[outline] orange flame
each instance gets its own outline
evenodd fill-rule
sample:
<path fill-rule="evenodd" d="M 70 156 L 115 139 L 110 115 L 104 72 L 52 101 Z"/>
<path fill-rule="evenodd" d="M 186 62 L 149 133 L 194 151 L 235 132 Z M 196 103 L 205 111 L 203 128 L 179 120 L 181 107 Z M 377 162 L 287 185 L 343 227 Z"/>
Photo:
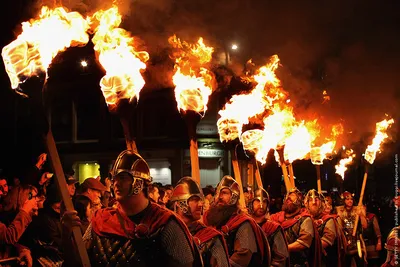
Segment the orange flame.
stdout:
<path fill-rule="evenodd" d="M 286 97 L 287 93 L 276 87 L 280 85 L 280 80 L 276 77 L 275 72 L 279 64 L 279 59 L 277 55 L 271 56 L 271 58 L 269 63 L 259 69 L 256 74 L 251 78 L 257 82 L 256 86 L 249 94 L 234 95 L 221 111 L 219 111 L 220 118 L 217 123 L 221 142 L 234 140 L 240 136 L 242 132 L 242 126 L 248 123 L 250 118 L 262 113 L 271 108 L 275 101 Z M 227 124 L 233 121 L 236 121 L 234 128 L 227 130 L 230 126 Z"/>
<path fill-rule="evenodd" d="M 174 54 L 175 60 L 175 65 L 173 78 L 173 82 L 175 86 L 175 95 L 178 106 L 178 110 L 190 110 L 204 114 L 206 110 L 209 97 L 213 91 L 214 77 L 212 73 L 207 69 L 205 67 L 211 60 L 214 49 L 205 45 L 202 38 L 200 37 L 197 43 L 193 45 L 186 42 L 182 42 L 175 36 L 169 37 L 169 43 L 178 51 Z"/>
<path fill-rule="evenodd" d="M 311 149 L 311 144 L 314 138 L 308 130 L 302 121 L 301 125 L 297 126 L 294 131 L 292 135 L 288 137 L 285 141 L 284 155 L 285 159 L 291 163 L 295 160 L 297 160 L 306 158 Z"/>
<path fill-rule="evenodd" d="M 347 157 L 340 160 L 338 164 L 335 166 L 336 172 L 336 174 L 340 175 L 344 181 L 344 176 L 347 169 L 347 166 L 351 164 L 352 163 L 354 158 L 355 158 L 355 154 L 354 154 L 352 149 L 348 150 L 346 152 Z"/>
<path fill-rule="evenodd" d="M 252 129 L 254 130 L 249 130 L 244 132 L 241 136 L 241 141 L 243 145 L 244 150 L 252 152 L 256 155 L 259 153 L 260 144 L 262 144 L 264 139 L 264 134 L 262 130 L 256 129 Z M 266 156 L 264 160 L 265 162 L 266 158 Z"/>
<path fill-rule="evenodd" d="M 262 131 L 263 137 L 256 139 L 260 141 L 257 145 L 257 150 L 252 150 L 255 154 L 256 159 L 261 163 L 265 163 L 269 150 L 278 148 L 284 144 L 285 139 L 291 135 L 296 124 L 296 122 L 291 108 L 288 107 L 282 110 L 277 103 L 272 110 L 273 113 L 265 118 L 263 122 L 264 124 L 264 130 Z M 241 137 L 241 141 L 243 144 L 243 140 L 244 132 Z"/>
<path fill-rule="evenodd" d="M 26 78 L 38 74 L 39 71 L 46 72 L 54 57 L 60 52 L 71 46 L 85 45 L 89 41 L 89 37 L 87 33 L 89 26 L 88 22 L 77 12 L 67 12 L 62 6 L 51 10 L 46 6 L 42 8 L 38 18 L 22 23 L 22 33 L 12 42 L 2 49 L 2 55 L 6 70 L 10 79 L 12 88 L 17 88 L 20 83 L 24 82 Z"/>
<path fill-rule="evenodd" d="M 380 122 L 376 123 L 376 134 L 374 138 L 373 139 L 372 144 L 368 146 L 365 152 L 365 157 L 364 155 L 365 160 L 369 162 L 372 165 L 376 157 L 376 154 L 381 151 L 380 148 L 381 145 L 388 136 L 386 132 L 386 131 L 394 122 L 393 118 L 389 120 L 384 120 Z"/>
<path fill-rule="evenodd" d="M 122 20 L 118 7 L 114 6 L 109 9 L 104 11 L 100 10 L 93 15 L 92 20 L 98 24 L 95 28 L 95 33 L 93 38 L 94 48 L 98 55 L 99 61 L 107 73 L 100 81 L 100 85 L 106 101 L 108 105 L 113 105 L 120 99 L 139 99 L 139 94 L 145 83 L 144 79 L 141 74 L 146 68 L 145 62 L 149 60 L 149 54 L 144 51 L 136 51 L 134 44 L 134 38 L 124 29 L 118 28 Z"/>

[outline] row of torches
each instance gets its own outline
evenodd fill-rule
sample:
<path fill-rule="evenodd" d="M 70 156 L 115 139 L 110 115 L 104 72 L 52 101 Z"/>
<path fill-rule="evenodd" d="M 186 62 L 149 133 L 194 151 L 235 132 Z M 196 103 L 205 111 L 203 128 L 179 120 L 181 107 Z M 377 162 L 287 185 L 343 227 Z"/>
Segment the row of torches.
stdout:
<path fill-rule="evenodd" d="M 22 32 L 17 39 L 2 49 L 2 57 L 13 89 L 17 88 L 26 78 L 47 70 L 55 56 L 69 47 L 86 45 L 89 41 L 89 33 L 93 35 L 92 41 L 99 61 L 106 73 L 100 82 L 101 89 L 110 110 L 114 109 L 121 99 L 139 100 L 139 94 L 145 83 L 142 73 L 146 68 L 146 63 L 149 59 L 149 54 L 144 51 L 136 51 L 134 38 L 126 31 L 118 26 L 123 22 L 116 5 L 108 9 L 95 12 L 92 16 L 85 18 L 77 12 L 68 12 L 62 7 L 51 9 L 43 6 L 38 19 L 22 23 Z M 312 163 L 318 167 L 322 164 L 324 159 L 333 153 L 337 137 L 344 132 L 341 124 L 333 125 L 331 135 L 322 146 L 314 146 L 319 137 L 320 127 L 316 121 L 300 121 L 296 118 L 292 108 L 288 105 L 290 101 L 288 93 L 282 89 L 281 84 L 275 73 L 279 65 L 279 57 L 275 54 L 266 65 L 261 67 L 250 79 L 254 81 L 256 85 L 250 92 L 233 96 L 219 113 L 220 118 L 217 122 L 221 143 L 242 143 L 245 151 L 252 153 L 257 161 L 264 165 L 269 151 L 274 148 L 277 152 L 275 157 L 283 169 L 287 190 L 294 186 L 292 161 L 311 158 Z M 196 44 L 190 44 L 172 36 L 168 40 L 174 50 L 175 66 L 173 80 L 178 111 L 184 116 L 191 112 L 204 116 L 209 98 L 215 87 L 214 74 L 207 68 L 211 60 L 214 49 L 205 45 L 201 37 Z M 393 119 L 387 119 L 377 123 L 376 137 L 366 151 L 365 156 L 366 161 L 372 164 L 382 142 L 387 138 L 386 129 L 393 123 Z M 340 160 L 335 172 L 342 177 L 355 156 L 352 150 L 346 150 L 347 157 Z M 251 122 L 256 117 L 260 128 L 243 131 L 243 127 Z M 287 164 L 290 176 L 285 175 Z M 200 175 L 194 175 L 199 182 Z M 320 180 L 317 187 L 321 191 Z"/>
<path fill-rule="evenodd" d="M 72 46 L 85 46 L 89 41 L 89 33 L 93 35 L 92 39 L 98 60 L 105 71 L 105 75 L 100 82 L 101 89 L 110 111 L 115 110 L 122 99 L 139 100 L 139 93 L 146 83 L 142 75 L 150 55 L 144 51 L 137 51 L 134 38 L 125 30 L 119 27 L 123 20 L 116 5 L 106 10 L 101 10 L 86 18 L 76 12 L 67 12 L 62 6 L 54 9 L 43 7 L 37 19 L 22 23 L 22 32 L 17 39 L 2 49 L 2 56 L 13 90 L 26 79 L 40 72 L 46 72 L 55 56 L 60 52 Z M 297 119 L 292 108 L 287 104 L 290 102 L 289 95 L 283 88 L 275 73 L 279 65 L 279 59 L 276 54 L 250 78 L 256 84 L 250 92 L 233 96 L 219 113 L 220 117 L 217 124 L 221 142 L 235 146 L 240 142 L 247 154 L 263 165 L 270 150 L 274 148 L 276 160 L 281 166 L 287 191 L 295 187 L 294 174 L 292 163 L 296 160 L 310 159 L 317 169 L 317 188 L 321 193 L 320 167 L 325 159 L 334 153 L 337 137 L 343 133 L 343 126 L 339 123 L 332 126 L 332 135 L 324 139 L 325 143 L 319 146 L 314 145 L 321 140 L 320 129 L 317 120 L 309 121 Z M 174 51 L 172 56 L 175 60 L 173 80 L 177 107 L 187 123 L 191 142 L 192 177 L 200 183 L 197 144 L 195 130 L 197 123 L 206 112 L 208 100 L 215 87 L 214 74 L 208 69 L 214 49 L 205 45 L 201 37 L 196 44 L 189 44 L 172 35 L 168 40 Z M 371 145 L 366 148 L 365 159 L 369 164 L 373 163 L 383 141 L 388 137 L 386 130 L 393 123 L 393 119 L 386 119 L 376 124 L 376 135 Z M 352 163 L 356 154 L 350 149 L 345 151 L 346 157 L 340 160 L 336 167 L 336 173 L 343 178 L 348 165 Z M 129 149 L 136 150 L 136 146 L 126 125 L 127 117 L 121 116 Z M 235 150 L 232 155 L 235 177 L 241 181 Z M 257 120 L 257 129 L 244 129 L 244 127 Z M 262 188 L 262 184 L 257 166 L 256 171 L 257 185 Z"/>
<path fill-rule="evenodd" d="M 123 20 L 116 5 L 106 10 L 101 10 L 86 18 L 76 12 L 69 12 L 61 6 L 53 9 L 43 7 L 37 19 L 22 23 L 22 33 L 11 43 L 2 49 L 2 55 L 6 70 L 10 79 L 12 88 L 16 89 L 28 78 L 42 72 L 46 73 L 52 61 L 58 53 L 72 46 L 85 46 L 89 41 L 89 34 L 93 35 L 92 40 L 98 61 L 105 70 L 105 75 L 100 82 L 101 89 L 110 111 L 115 112 L 122 103 L 138 101 L 140 92 L 146 83 L 143 76 L 149 56 L 147 52 L 138 50 L 135 46 L 135 39 L 125 30 L 119 27 Z M 297 119 L 290 103 L 289 95 L 282 87 L 275 73 L 279 65 L 279 58 L 275 55 L 250 78 L 256 86 L 249 92 L 233 96 L 219 113 L 220 117 L 217 124 L 221 142 L 230 147 L 235 178 L 241 184 L 240 171 L 235 148 L 241 142 L 247 155 L 253 158 L 256 167 L 254 172 L 258 187 L 263 187 L 257 162 L 264 164 L 271 149 L 275 150 L 275 158 L 281 166 L 287 191 L 295 187 L 294 173 L 292 164 L 295 160 L 310 159 L 317 169 L 317 188 L 321 192 L 320 168 L 324 160 L 334 153 L 338 136 L 344 132 L 341 124 L 331 125 L 332 130 L 329 137 L 322 139 L 320 127 L 317 120 L 309 121 Z M 195 126 L 206 112 L 208 100 L 216 85 L 213 73 L 208 69 L 214 49 L 205 45 L 201 37 L 196 44 L 190 44 L 172 36 L 168 41 L 174 50 L 172 57 L 175 61 L 173 80 L 177 107 L 187 124 L 190 140 L 190 151 L 192 167 L 192 177 L 200 184 L 200 175 Z M 388 136 L 386 131 L 390 125 L 394 123 L 394 119 L 386 119 L 376 124 L 376 134 L 371 144 L 367 148 L 364 157 L 368 165 L 373 163 L 381 145 Z M 336 173 L 343 178 L 348 165 L 352 163 L 356 154 L 349 148 L 336 167 Z M 137 150 L 129 129 L 129 115 L 119 113 L 127 142 L 128 149 Z M 366 169 L 362 187 L 359 206 L 362 202 L 368 173 Z M 324 101 L 329 100 L 324 90 Z M 239 201 L 244 206 L 244 198 Z M 258 126 L 249 129 L 253 124 Z"/>

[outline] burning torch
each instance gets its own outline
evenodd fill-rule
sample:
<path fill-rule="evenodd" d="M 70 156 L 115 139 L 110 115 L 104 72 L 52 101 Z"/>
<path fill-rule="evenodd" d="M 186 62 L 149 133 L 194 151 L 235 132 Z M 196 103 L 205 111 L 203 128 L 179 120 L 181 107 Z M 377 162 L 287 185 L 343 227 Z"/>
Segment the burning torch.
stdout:
<path fill-rule="evenodd" d="M 175 62 L 173 80 L 175 87 L 175 96 L 177 103 L 177 107 L 186 123 L 190 140 L 190 149 L 192 178 L 200 185 L 200 175 L 197 140 L 196 135 L 196 127 L 201 118 L 206 114 L 208 99 L 212 92 L 215 84 L 215 79 L 213 73 L 209 71 L 206 67 L 211 60 L 214 49 L 205 45 L 201 37 L 196 44 L 190 44 L 186 42 L 182 42 L 178 37 L 173 36 L 169 38 L 169 42 L 174 49 L 173 58 L 175 58 Z"/>
<path fill-rule="evenodd" d="M 47 70 L 53 59 L 59 52 L 64 50 L 71 46 L 85 45 L 89 41 L 89 37 L 87 33 L 89 26 L 86 20 L 77 12 L 68 12 L 60 7 L 53 9 L 47 7 L 43 7 L 37 19 L 22 23 L 22 33 L 12 42 L 2 49 L 2 56 L 6 70 L 11 82 L 11 87 L 17 91 L 24 93 L 19 86 L 23 83 L 25 88 L 30 87 L 30 91 L 38 88 L 38 83 L 42 89 L 42 95 L 46 85 L 41 76 L 44 74 L 47 79 Z M 74 208 L 67 189 L 66 181 L 53 136 L 45 115 L 44 103 L 36 103 L 32 100 L 33 104 L 38 105 L 37 109 L 42 117 L 38 119 L 46 121 L 46 130 L 44 137 L 53 170 L 55 174 L 56 182 L 67 211 L 73 211 Z M 72 229 L 82 266 L 90 266 L 90 263 L 85 246 L 83 242 L 80 227 L 77 226 Z M 39 79 L 29 79 L 33 76 L 39 76 Z M 50 43 L 48 37 L 53 37 Z M 39 99 L 44 98 L 43 95 Z"/>
<path fill-rule="evenodd" d="M 132 118 L 134 114 L 134 106 L 130 103 L 139 101 L 139 95 L 146 82 L 141 74 L 146 68 L 146 63 L 149 58 L 149 54 L 144 51 L 136 51 L 134 39 L 126 30 L 119 28 L 122 18 L 119 12 L 118 7 L 114 6 L 109 9 L 96 12 L 92 17 L 91 21 L 93 30 L 95 34 L 92 39 L 98 60 L 105 71 L 105 75 L 100 82 L 101 89 L 110 112 L 117 114 L 119 116 L 123 129 L 128 150 L 137 151 L 136 143 L 132 134 Z"/>
<path fill-rule="evenodd" d="M 323 160 L 320 147 L 315 147 L 311 149 L 310 156 L 312 164 L 316 167 L 317 177 L 317 185 L 318 193 L 321 193 L 322 191 L 321 180 L 320 167 L 323 163 Z"/>
<path fill-rule="evenodd" d="M 363 205 L 362 205 L 368 174 L 368 172 L 374 161 L 377 153 L 381 151 L 380 148 L 381 145 L 388 136 L 386 131 L 394 122 L 393 118 L 389 120 L 384 120 L 380 122 L 376 123 L 376 134 L 372 142 L 372 144 L 367 147 L 364 157 L 366 165 L 365 166 L 365 171 L 359 200 L 358 205 L 358 209 L 361 209 Z M 355 237 L 356 233 L 359 220 L 359 215 L 357 215 L 355 221 L 354 227 L 352 235 Z"/>
<path fill-rule="evenodd" d="M 238 162 L 236 150 L 239 144 L 239 134 L 238 130 L 241 125 L 237 120 L 233 119 L 229 119 L 221 117 L 217 122 L 217 125 L 220 137 L 220 140 L 229 150 L 234 173 L 234 177 L 237 182 L 239 186 L 240 194 L 239 203 L 242 208 L 246 207 L 245 206 L 245 202 L 244 198 L 243 187 L 240 170 Z"/>

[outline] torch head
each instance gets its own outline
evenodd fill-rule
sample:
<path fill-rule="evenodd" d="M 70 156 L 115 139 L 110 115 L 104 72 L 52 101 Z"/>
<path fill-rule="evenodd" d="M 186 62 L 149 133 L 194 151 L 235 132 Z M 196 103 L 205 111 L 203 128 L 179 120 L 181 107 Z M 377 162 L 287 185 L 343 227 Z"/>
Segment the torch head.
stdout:
<path fill-rule="evenodd" d="M 112 181 L 116 176 L 122 173 L 126 173 L 130 174 L 133 178 L 132 186 L 131 191 L 128 195 L 137 195 L 143 190 L 144 182 L 150 183 L 152 181 L 152 177 L 150 175 L 150 169 L 146 161 L 137 153 L 129 150 L 124 150 L 126 151 L 121 152 L 117 158 L 114 164 L 110 173 Z"/>

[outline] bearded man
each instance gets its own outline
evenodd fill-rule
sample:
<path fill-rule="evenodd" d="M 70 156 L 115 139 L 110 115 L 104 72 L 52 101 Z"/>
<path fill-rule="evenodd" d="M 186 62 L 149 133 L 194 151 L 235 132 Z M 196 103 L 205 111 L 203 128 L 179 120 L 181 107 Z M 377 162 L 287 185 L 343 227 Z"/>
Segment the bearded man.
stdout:
<path fill-rule="evenodd" d="M 286 195 L 282 209 L 282 211 L 272 215 L 270 219 L 280 224 L 284 230 L 285 236 L 288 243 L 288 248 L 290 255 L 290 266 L 320 266 L 321 262 L 321 242 L 317 231 L 313 223 L 311 216 L 304 210 L 302 210 L 302 193 L 297 189 L 293 187 Z"/>
<path fill-rule="evenodd" d="M 305 198 L 304 203 L 308 213 L 313 217 L 314 223 L 317 228 L 319 236 L 320 236 L 323 249 L 322 266 L 344 266 L 344 253 L 342 245 L 343 245 L 340 233 L 340 229 L 338 224 L 336 220 L 336 216 L 330 214 L 326 212 L 326 208 L 324 196 L 314 189 L 311 189 L 307 194 Z"/>
<path fill-rule="evenodd" d="M 196 182 L 190 177 L 183 177 L 177 184 L 173 191 L 170 199 L 173 204 L 174 210 L 182 220 L 187 225 L 189 230 L 197 244 L 201 252 L 204 266 L 220 267 L 229 266 L 229 257 L 227 254 L 227 247 L 223 235 L 212 227 L 208 227 L 200 221 L 203 211 L 204 196 L 202 190 Z"/>
<path fill-rule="evenodd" d="M 248 207 L 248 212 L 257 223 L 262 229 L 266 235 L 271 249 L 271 266 L 289 266 L 289 256 L 288 247 L 282 227 L 278 223 L 268 219 L 269 212 L 269 208 L 270 200 L 268 192 L 262 188 L 255 191 L 253 199 L 249 200 Z"/>
<path fill-rule="evenodd" d="M 217 187 L 214 203 L 205 215 L 204 220 L 206 224 L 214 227 L 223 233 L 228 247 L 228 254 L 230 258 L 230 262 L 232 266 L 270 266 L 270 254 L 268 242 L 262 230 L 252 218 L 241 211 L 239 204 L 240 192 L 238 183 L 230 176 L 224 176 Z"/>

